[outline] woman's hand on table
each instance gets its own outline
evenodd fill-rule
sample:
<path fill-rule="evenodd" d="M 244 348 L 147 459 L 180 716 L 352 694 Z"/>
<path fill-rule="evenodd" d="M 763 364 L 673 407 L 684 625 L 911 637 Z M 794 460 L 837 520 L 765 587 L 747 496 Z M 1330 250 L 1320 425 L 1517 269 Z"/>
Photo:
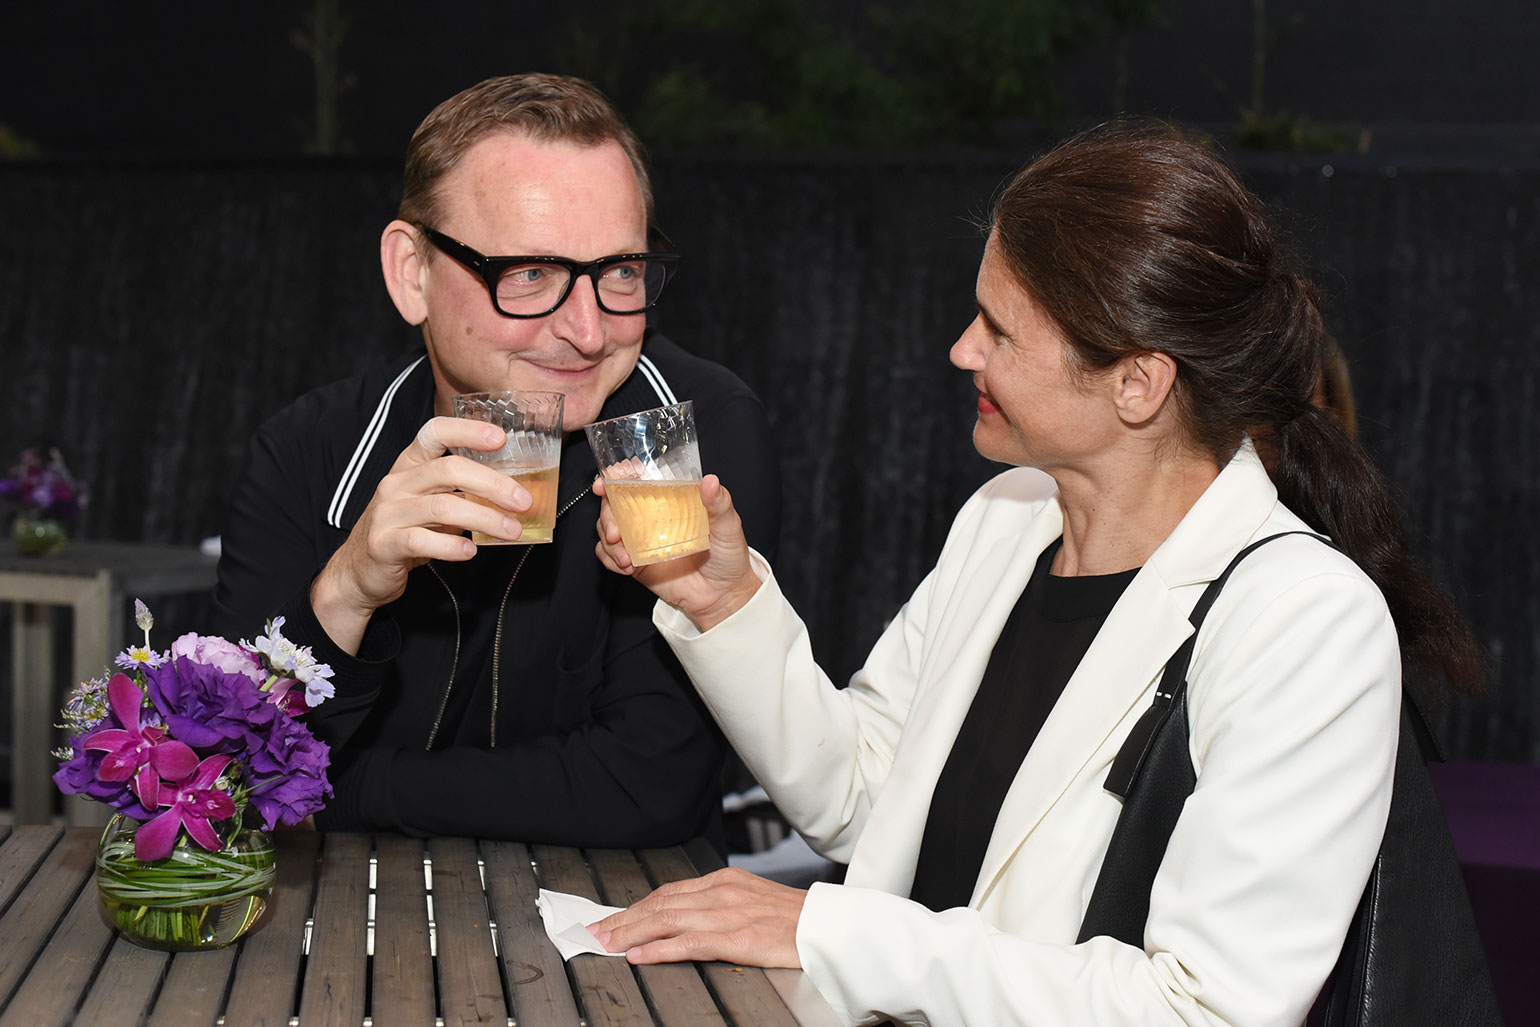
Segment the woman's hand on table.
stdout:
<path fill-rule="evenodd" d="M 770 881 L 737 868 L 726 868 L 703 877 L 666 884 L 637 903 L 588 927 L 608 952 L 624 952 L 629 963 L 640 964 L 688 961 L 723 961 L 747 966 L 801 968 L 796 945 L 797 924 L 808 892 Z"/>
<path fill-rule="evenodd" d="M 710 550 L 668 561 L 637 567 L 631 562 L 601 480 L 597 478 L 592 489 L 602 500 L 597 526 L 598 538 L 596 553 L 605 567 L 616 573 L 632 576 L 670 605 L 680 609 L 702 633 L 731 616 L 752 597 L 761 584 L 750 563 L 749 548 L 730 494 L 715 475 L 704 475 L 700 487 L 702 501 L 708 515 Z"/>

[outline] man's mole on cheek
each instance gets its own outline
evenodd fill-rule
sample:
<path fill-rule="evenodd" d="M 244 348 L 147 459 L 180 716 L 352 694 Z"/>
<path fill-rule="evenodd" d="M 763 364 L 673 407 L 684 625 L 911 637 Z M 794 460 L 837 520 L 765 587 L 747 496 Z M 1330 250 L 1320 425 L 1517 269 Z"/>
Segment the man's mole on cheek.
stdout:
<path fill-rule="evenodd" d="M 473 331 L 472 327 L 467 324 L 464 328 L 464 334 L 469 337 Z"/>

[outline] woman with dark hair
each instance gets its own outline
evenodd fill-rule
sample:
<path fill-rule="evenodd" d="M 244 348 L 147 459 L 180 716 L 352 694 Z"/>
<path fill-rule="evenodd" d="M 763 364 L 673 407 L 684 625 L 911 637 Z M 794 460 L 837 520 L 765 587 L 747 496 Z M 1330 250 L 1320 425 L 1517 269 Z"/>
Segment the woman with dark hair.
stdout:
<path fill-rule="evenodd" d="M 1337 420 L 1313 405 L 1326 339 L 1313 287 L 1290 262 L 1261 204 L 1215 154 L 1170 130 L 1111 126 L 1073 138 L 1031 164 L 1007 185 L 995 206 L 976 288 L 978 313 L 950 353 L 978 388 L 975 446 L 987 457 L 1016 466 L 982 487 L 959 512 L 937 562 L 844 690 L 816 667 L 804 628 L 779 591 L 769 565 L 745 546 L 729 495 L 709 476 L 701 489 L 711 520 L 710 554 L 636 569 L 605 504 L 598 555 L 612 570 L 634 575 L 662 598 L 653 617 L 747 765 L 813 848 L 850 865 L 844 883 L 797 891 L 733 870 L 666 887 L 593 928 L 602 944 L 638 963 L 700 958 L 802 968 L 847 1022 L 1299 1025 L 1336 961 L 1385 829 L 1397 742 L 1402 660 L 1431 661 L 1455 687 L 1480 688 L 1480 650 L 1450 604 L 1411 561 L 1385 483 Z M 1266 544 L 1240 563 L 1198 631 L 1188 678 L 1189 753 L 1197 776 L 1151 888 L 1142 949 L 1101 935 L 1076 942 L 1122 803 L 1104 786 L 1114 757 L 1149 704 L 1166 662 L 1193 631 L 1187 616 L 1204 588 L 1251 542 L 1302 531 Z M 1266 425 L 1277 437 L 1277 472 L 1269 478 L 1246 432 Z"/>

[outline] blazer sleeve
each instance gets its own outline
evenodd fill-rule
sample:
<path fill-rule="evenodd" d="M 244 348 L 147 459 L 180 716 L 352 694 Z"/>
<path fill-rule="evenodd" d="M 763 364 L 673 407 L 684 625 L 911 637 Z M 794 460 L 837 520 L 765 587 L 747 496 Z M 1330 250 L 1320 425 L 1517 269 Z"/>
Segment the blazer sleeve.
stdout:
<path fill-rule="evenodd" d="M 748 604 L 706 634 L 699 633 L 682 613 L 659 602 L 653 618 L 749 770 L 772 797 L 780 811 L 818 853 L 846 863 L 891 765 L 914 692 L 930 580 L 928 576 L 883 634 L 865 664 L 845 689 L 837 689 L 814 660 L 806 627 L 784 597 L 767 562 L 755 552 L 755 569 L 763 584 Z"/>
<path fill-rule="evenodd" d="M 1103 937 L 1080 943 L 1001 932 L 973 908 L 933 913 L 904 898 L 868 889 L 814 885 L 798 927 L 798 951 L 810 978 L 847 1023 L 877 1019 L 1044 1027 L 1061 1024 L 1298 1027 L 1329 973 L 1375 857 L 1388 812 L 1399 705 L 1399 658 L 1394 630 L 1380 594 L 1358 573 L 1330 572 L 1309 575 L 1285 588 L 1239 595 L 1217 604 L 1209 620 L 1223 622 L 1200 646 L 1190 674 L 1191 745 L 1199 775 L 1154 883 L 1143 950 Z"/>
<path fill-rule="evenodd" d="M 1010 484 L 997 489 L 1002 475 L 970 498 L 956 517 L 935 569 L 926 576 L 886 628 L 863 665 L 844 688 L 837 688 L 815 661 L 807 628 L 783 595 L 768 562 L 757 558 L 754 569 L 764 583 L 747 605 L 707 633 L 699 633 L 683 614 L 659 601 L 653 618 L 744 762 L 787 819 L 818 853 L 846 863 L 889 772 L 919 686 L 933 604 L 957 573 L 958 557 L 975 541 L 994 493 L 1002 491 L 1016 498 L 1033 493 L 1014 472 Z"/>

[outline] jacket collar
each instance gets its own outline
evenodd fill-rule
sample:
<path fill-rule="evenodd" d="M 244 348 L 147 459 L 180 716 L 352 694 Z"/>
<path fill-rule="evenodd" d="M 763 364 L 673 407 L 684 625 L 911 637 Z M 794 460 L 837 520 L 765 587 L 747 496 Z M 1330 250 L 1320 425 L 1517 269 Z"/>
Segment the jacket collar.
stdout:
<path fill-rule="evenodd" d="M 350 532 L 370 500 L 375 489 L 424 422 L 434 416 L 435 380 L 427 354 L 417 351 L 390 367 L 389 377 L 332 492 L 326 518 L 330 525 Z M 675 387 L 648 353 L 653 331 L 647 330 L 636 368 L 602 405 L 600 420 L 676 402 Z M 586 489 L 594 471 L 591 455 L 586 460 L 574 448 L 588 449 L 581 430 L 564 441 L 562 463 L 564 471 L 571 467 L 581 473 L 570 483 L 564 473 L 557 502 L 563 505 Z"/>

